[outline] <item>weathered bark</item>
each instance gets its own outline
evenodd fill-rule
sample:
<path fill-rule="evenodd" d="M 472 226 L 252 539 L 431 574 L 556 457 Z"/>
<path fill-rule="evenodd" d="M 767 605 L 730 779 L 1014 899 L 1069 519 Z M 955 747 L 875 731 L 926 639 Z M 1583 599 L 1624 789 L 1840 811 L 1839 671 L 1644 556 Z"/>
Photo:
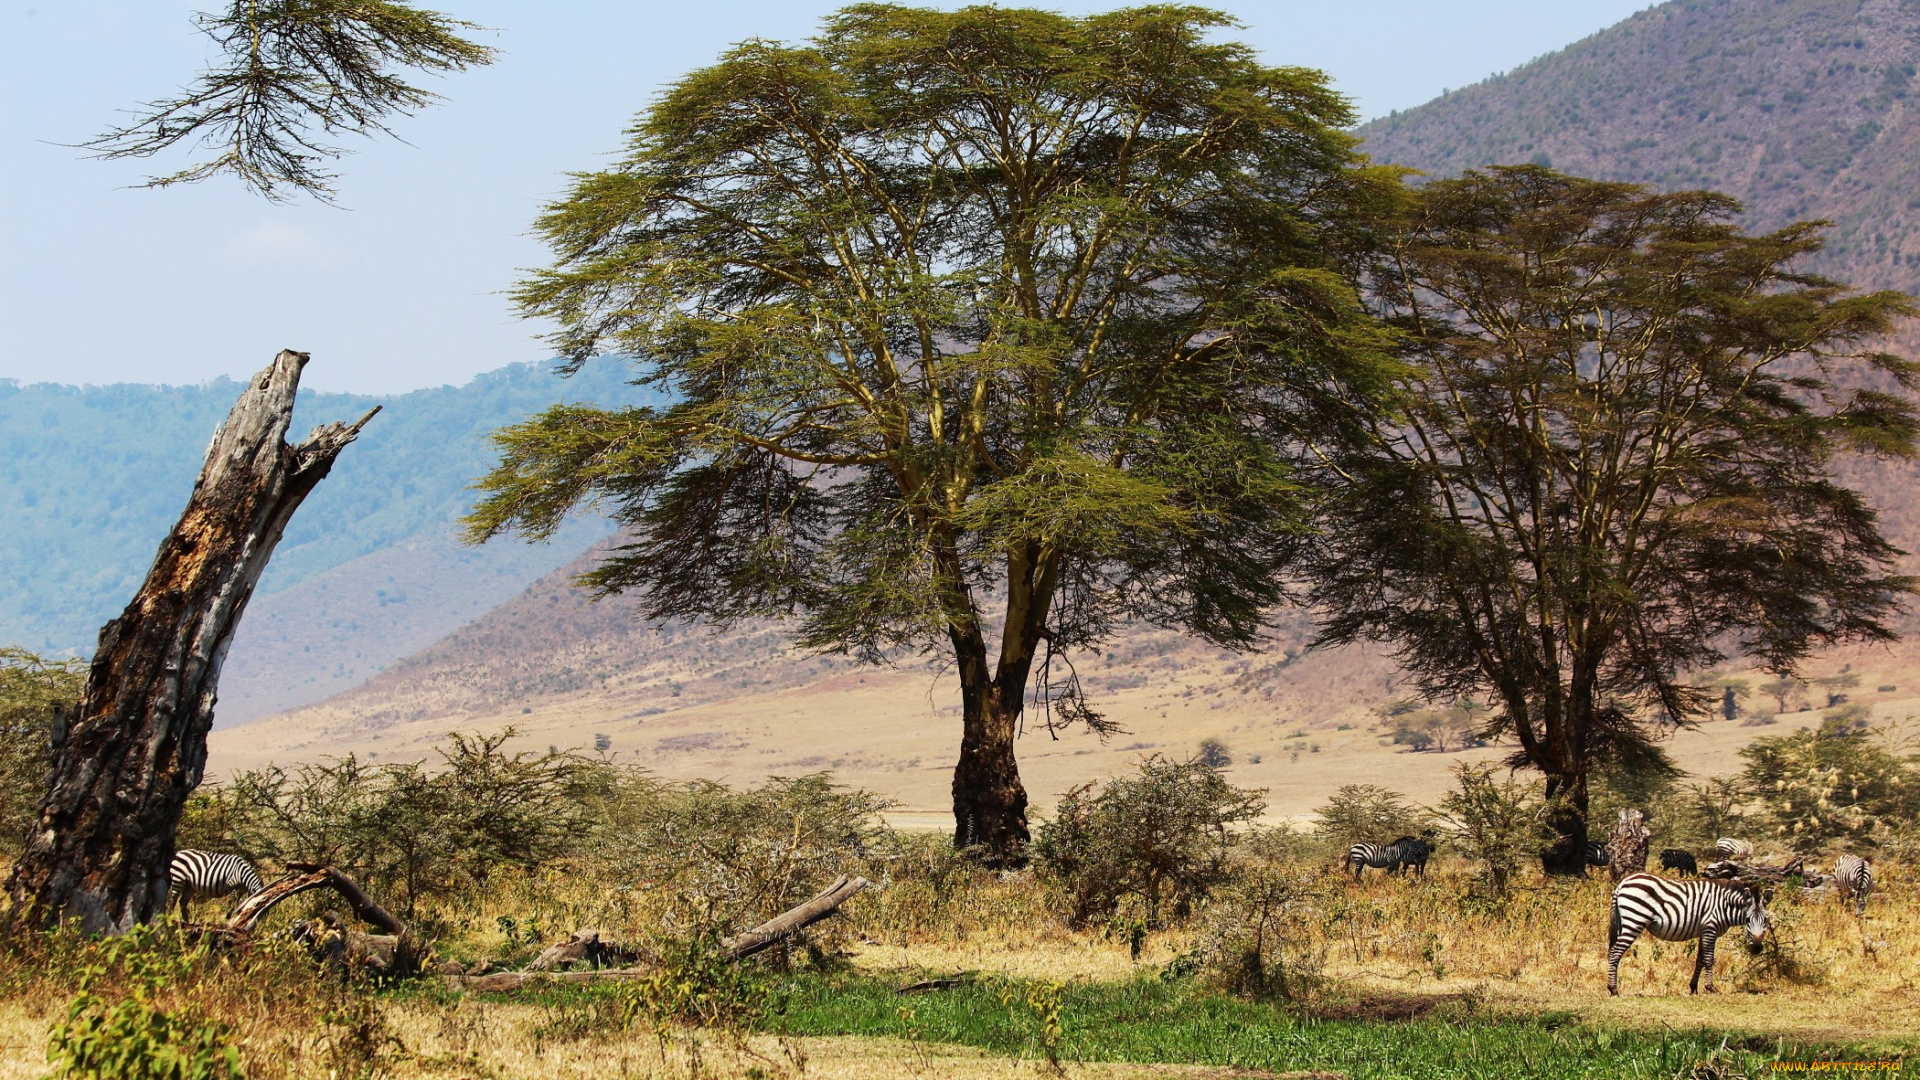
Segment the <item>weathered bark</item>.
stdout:
<path fill-rule="evenodd" d="M 103 626 L 79 709 L 55 752 L 49 788 L 31 836 L 7 883 L 14 921 L 28 926 L 75 920 L 87 933 L 121 932 L 163 911 L 177 823 L 185 798 L 202 778 L 220 671 L 238 621 L 290 518 L 366 421 L 319 427 L 297 448 L 284 442 L 306 354 L 283 350 L 251 383 L 212 440 L 198 480 L 180 520 L 161 545 L 146 580 L 122 615 Z"/>
<path fill-rule="evenodd" d="M 330 888 L 340 895 L 363 921 L 397 937 L 405 937 L 409 931 L 406 925 L 368 897 L 350 877 L 332 867 L 308 863 L 291 863 L 287 866 L 292 873 L 272 883 L 242 903 L 229 918 L 227 929 L 236 932 L 249 932 L 276 905 L 295 895 L 318 888 Z"/>
<path fill-rule="evenodd" d="M 758 926 L 720 942 L 721 951 L 730 959 L 737 960 L 758 952 L 779 942 L 833 914 L 842 905 L 871 884 L 862 877 L 842 875 L 823 891 L 808 901 Z"/>
<path fill-rule="evenodd" d="M 1607 846 L 1609 874 L 1613 883 L 1618 884 L 1627 874 L 1646 872 L 1651 830 L 1645 826 L 1645 813 L 1635 808 L 1624 808 L 1619 811 L 1617 823 Z"/>

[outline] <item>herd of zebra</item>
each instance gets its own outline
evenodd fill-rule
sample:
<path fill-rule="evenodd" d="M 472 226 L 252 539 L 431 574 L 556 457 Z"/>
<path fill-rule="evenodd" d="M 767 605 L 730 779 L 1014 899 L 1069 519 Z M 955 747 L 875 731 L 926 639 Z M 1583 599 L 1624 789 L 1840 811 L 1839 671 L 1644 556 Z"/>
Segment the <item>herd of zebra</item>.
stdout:
<path fill-rule="evenodd" d="M 1613 889 L 1608 936 L 1608 991 L 1617 996 L 1620 960 L 1644 932 L 1668 941 L 1698 940 L 1689 992 L 1697 994 L 1704 971 L 1708 992 L 1714 992 L 1713 973 L 1717 938 L 1733 928 L 1745 926 L 1750 951 L 1759 953 L 1767 930 L 1766 895 L 1760 886 L 1699 877 L 1698 861 L 1691 852 L 1669 848 L 1660 853 L 1662 869 L 1694 876 L 1681 880 L 1645 873 L 1629 873 Z M 1366 867 L 1384 869 L 1392 876 L 1413 867 L 1421 877 L 1432 854 L 1432 829 L 1418 837 L 1403 836 L 1387 844 L 1357 843 L 1348 852 L 1347 863 L 1358 881 Z M 1864 916 L 1867 896 L 1874 882 L 1870 863 L 1857 855 L 1841 854 L 1834 864 L 1833 881 L 1842 900 L 1851 903 L 1856 914 Z M 1714 851 L 1725 860 L 1750 858 L 1755 850 L 1749 841 L 1721 837 Z M 1591 866 L 1607 866 L 1611 858 L 1605 845 L 1587 842 L 1586 861 Z"/>
<path fill-rule="evenodd" d="M 1749 950 L 1758 953 L 1767 930 L 1766 896 L 1758 886 L 1697 877 L 1681 880 L 1634 872 L 1623 877 L 1613 891 L 1608 938 L 1608 991 L 1618 995 L 1618 968 L 1623 957 L 1643 932 L 1667 941 L 1699 940 L 1689 993 L 1697 993 L 1703 971 L 1708 991 L 1713 992 L 1714 949 L 1719 936 L 1736 927 L 1746 927 Z M 249 861 L 238 855 L 189 849 L 177 852 L 169 869 L 170 896 L 178 899 L 183 920 L 192 900 L 237 894 L 252 895 L 264 889 L 262 878 Z M 1433 830 L 1415 836 L 1403 836 L 1387 844 L 1358 843 L 1349 850 L 1348 860 L 1357 880 L 1367 866 L 1386 870 L 1391 876 L 1412 869 L 1421 877 L 1433 852 Z M 1835 862 L 1833 878 L 1842 899 L 1851 901 L 1857 914 L 1863 915 L 1873 880 L 1870 863 L 1856 855 L 1842 854 Z M 1754 850 L 1749 842 L 1722 838 L 1715 851 L 1726 858 L 1749 858 Z M 1697 873 L 1692 854 L 1672 849 L 1662 852 L 1663 868 L 1681 869 L 1671 855 L 1685 855 L 1685 871 Z M 1591 865 L 1606 865 L 1605 847 L 1588 844 L 1588 858 Z"/>

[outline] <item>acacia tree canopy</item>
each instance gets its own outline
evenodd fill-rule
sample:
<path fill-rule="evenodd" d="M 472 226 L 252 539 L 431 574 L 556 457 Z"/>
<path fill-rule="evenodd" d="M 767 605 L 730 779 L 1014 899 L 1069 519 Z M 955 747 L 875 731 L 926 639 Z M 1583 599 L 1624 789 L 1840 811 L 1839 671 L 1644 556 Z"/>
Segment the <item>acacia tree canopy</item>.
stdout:
<path fill-rule="evenodd" d="M 1305 526 L 1309 476 L 1293 466 L 1309 447 L 1357 437 L 1394 371 L 1382 337 L 1348 285 L 1366 227 L 1399 192 L 1395 173 L 1367 168 L 1342 128 L 1352 113 L 1316 71 L 1262 66 L 1244 45 L 1208 41 L 1228 20 L 1206 9 L 1157 5 L 1080 18 L 983 6 L 951 12 L 865 4 L 842 10 L 806 45 L 747 42 L 675 85 L 636 123 L 625 160 L 584 176 L 538 223 L 556 259 L 518 289 L 523 311 L 558 322 L 556 341 L 571 366 L 617 352 L 675 403 L 662 409 L 559 407 L 497 433 L 502 459 L 468 523 L 476 540 L 511 530 L 539 539 L 582 503 L 605 504 L 633 537 L 584 579 L 602 592 L 638 591 L 653 618 L 797 616 L 802 645 L 877 658 L 899 646 L 950 650 L 962 691 L 964 730 L 954 789 L 958 841 L 1013 858 L 1028 836 L 1012 742 L 1038 648 L 1090 647 L 1126 618 L 1183 627 L 1232 648 L 1256 642 Z M 984 623 L 989 605 L 1002 621 L 995 650 Z M 1071 694 L 1069 716 L 1097 719 Z"/>
<path fill-rule="evenodd" d="M 1915 311 L 1901 293 L 1854 294 L 1836 282 L 1795 272 L 1794 261 L 1820 246 L 1820 222 L 1749 236 L 1731 224 L 1739 203 L 1715 193 L 1656 194 L 1638 186 L 1582 180 L 1537 167 L 1509 167 L 1426 185 L 1372 277 L 1381 316 L 1403 334 L 1409 414 L 1377 429 L 1369 450 L 1341 463 L 1345 489 L 1334 500 L 1314 568 L 1326 642 L 1388 641 L 1431 698 L 1481 695 L 1501 708 L 1496 724 L 1519 743 L 1512 764 L 1540 769 L 1557 804 L 1549 868 L 1579 873 L 1589 774 L 1597 765 L 1662 770 L 1659 730 L 1706 714 L 1716 694 L 1686 680 L 1736 648 L 1789 675 L 1811 650 L 1844 640 L 1891 640 L 1889 617 L 1912 589 L 1861 496 L 1833 482 L 1828 465 L 1839 452 L 1911 455 L 1917 420 L 1908 398 L 1916 367 L 1864 345 Z"/>

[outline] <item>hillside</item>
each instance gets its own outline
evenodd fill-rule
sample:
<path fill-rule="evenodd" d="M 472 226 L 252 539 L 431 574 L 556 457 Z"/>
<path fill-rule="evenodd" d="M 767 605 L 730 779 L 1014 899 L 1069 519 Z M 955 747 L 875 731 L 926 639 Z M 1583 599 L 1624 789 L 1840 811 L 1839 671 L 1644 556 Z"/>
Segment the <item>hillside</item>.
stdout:
<path fill-rule="evenodd" d="M 1362 128 L 1369 153 L 1440 176 L 1487 163 L 1533 160 L 1581 173 L 1676 187 L 1716 186 L 1749 201 L 1749 225 L 1764 228 L 1815 215 L 1839 222 L 1819 268 L 1866 286 L 1912 289 L 1919 274 L 1920 126 L 1909 114 L 1920 51 L 1920 4 L 1890 0 L 1676 0 L 1510 73 Z M 518 725 L 534 742 L 606 746 L 670 775 L 752 776 L 829 767 L 918 807 L 940 807 L 958 736 L 953 685 L 913 660 L 891 670 L 789 655 L 773 626 L 723 634 L 643 623 L 624 600 L 593 605 L 565 586 L 571 567 L 350 693 L 216 739 L 211 762 L 215 770 L 351 750 L 415 756 L 448 729 Z M 1302 654 L 1308 627 L 1296 617 L 1260 656 L 1235 657 L 1160 631 L 1129 632 L 1101 656 L 1075 658 L 1094 698 L 1131 732 L 1106 744 L 1077 733 L 1052 743 L 1031 719 L 1022 764 L 1037 803 L 1147 752 L 1186 753 L 1205 736 L 1222 737 L 1239 753 L 1239 778 L 1272 788 L 1276 811 L 1302 814 L 1339 782 L 1379 782 L 1431 799 L 1447 784 L 1451 755 L 1410 755 L 1380 742 L 1371 711 L 1401 695 L 1390 658 L 1359 650 Z M 1875 691 L 1861 696 L 1891 723 L 1915 712 L 1920 650 L 1846 649 L 1811 666 L 1817 676 L 1851 665 Z M 1853 460 L 1837 468 L 1881 509 L 1888 534 L 1909 551 L 1920 550 L 1919 474 L 1911 463 Z M 1684 768 L 1708 774 L 1736 768 L 1738 747 L 1804 720 L 1792 714 L 1772 729 L 1717 723 L 1678 736 L 1672 749 Z"/>
<path fill-rule="evenodd" d="M 221 724 L 249 720 L 351 687 L 400 657 L 424 647 L 514 594 L 603 535 L 605 524 L 582 521 L 547 546 L 466 548 L 453 538 L 455 521 L 471 502 L 467 485 L 493 461 L 485 433 L 560 400 L 606 402 L 631 398 L 619 365 L 596 365 L 563 382 L 541 364 L 522 364 L 479 376 L 467 384 L 386 397 L 322 393 L 302 394 L 294 421 L 297 434 L 324 420 L 355 417 L 377 404 L 383 410 L 293 519 L 238 634 L 222 687 Z M 230 379 L 189 387 L 28 385 L 0 380 L 0 566 L 0 641 L 55 654 L 89 654 L 100 626 L 126 603 L 185 502 L 207 442 L 242 388 Z"/>
<path fill-rule="evenodd" d="M 1366 150 L 1378 160 L 1410 166 L 1439 177 L 1494 163 L 1537 162 L 1580 175 L 1647 183 L 1668 190 L 1711 187 L 1746 201 L 1749 226 L 1765 229 L 1812 217 L 1836 223 L 1818 267 L 1864 287 L 1912 290 L 1920 275 L 1920 7 L 1909 0 L 1672 0 L 1521 68 L 1362 127 Z"/>

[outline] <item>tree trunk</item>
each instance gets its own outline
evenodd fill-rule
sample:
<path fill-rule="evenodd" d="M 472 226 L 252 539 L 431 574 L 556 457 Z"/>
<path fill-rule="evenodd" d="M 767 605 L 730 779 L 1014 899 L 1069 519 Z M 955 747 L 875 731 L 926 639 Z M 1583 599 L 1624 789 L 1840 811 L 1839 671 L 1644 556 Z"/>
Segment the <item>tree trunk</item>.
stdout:
<path fill-rule="evenodd" d="M 1546 823 L 1555 834 L 1554 842 L 1542 853 L 1542 868 L 1550 875 L 1584 876 L 1587 870 L 1586 849 L 1588 830 L 1589 800 L 1585 776 L 1580 774 L 1572 777 L 1549 775 L 1546 795 L 1550 798 L 1560 797 L 1546 817 Z"/>
<path fill-rule="evenodd" d="M 297 448 L 284 442 L 306 354 L 284 350 L 254 379 L 214 437 L 192 495 L 177 525 L 161 545 L 147 579 L 121 616 L 104 625 L 78 712 L 55 751 L 48 790 L 32 834 L 7 883 L 15 923 L 42 926 L 73 919 L 88 933 L 122 932 L 163 910 L 177 823 L 186 796 L 202 779 L 219 674 L 241 614 L 292 514 L 372 414 L 351 426 L 335 423 L 318 428 Z"/>
<path fill-rule="evenodd" d="M 1010 709 L 996 686 L 968 687 L 962 679 L 964 733 L 952 785 L 956 826 L 955 848 L 982 847 L 990 864 L 1014 867 L 1023 863 L 1029 836 L 1026 816 L 1027 796 L 1020 779 L 1014 745 L 1021 700 L 1017 689 Z"/>

